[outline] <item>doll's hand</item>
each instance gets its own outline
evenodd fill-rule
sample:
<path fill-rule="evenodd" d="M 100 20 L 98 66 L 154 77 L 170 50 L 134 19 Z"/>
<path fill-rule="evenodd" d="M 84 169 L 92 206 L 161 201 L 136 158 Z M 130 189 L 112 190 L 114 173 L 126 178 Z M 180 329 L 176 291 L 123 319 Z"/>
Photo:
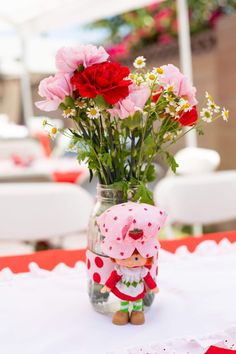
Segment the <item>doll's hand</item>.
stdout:
<path fill-rule="evenodd" d="M 157 294 L 159 292 L 159 288 L 157 287 L 156 287 L 150 291 L 152 292 L 150 293 L 154 293 Z"/>
<path fill-rule="evenodd" d="M 110 292 L 111 290 L 109 287 L 105 286 L 102 288 L 101 288 L 100 292 L 103 293 Z"/>

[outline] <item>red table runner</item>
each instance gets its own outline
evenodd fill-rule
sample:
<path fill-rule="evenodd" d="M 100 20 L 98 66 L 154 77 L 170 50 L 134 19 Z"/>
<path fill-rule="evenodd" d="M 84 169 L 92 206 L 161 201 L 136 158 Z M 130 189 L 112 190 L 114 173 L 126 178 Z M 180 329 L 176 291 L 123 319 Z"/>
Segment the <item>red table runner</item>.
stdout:
<path fill-rule="evenodd" d="M 0 257 L 0 271 L 4 268 L 8 267 L 15 273 L 22 272 L 26 272 L 29 270 L 28 265 L 32 262 L 36 262 L 40 267 L 44 269 L 51 270 L 58 264 L 62 262 L 69 266 L 73 267 L 77 261 L 85 261 L 85 249 L 80 250 L 52 250 L 36 252 L 29 255 L 11 256 L 4 257 Z M 225 232 L 213 234 L 207 234 L 203 236 L 195 238 L 193 237 L 189 237 L 184 239 L 178 240 L 161 241 L 162 248 L 170 252 L 174 253 L 179 246 L 186 245 L 188 249 L 192 252 L 196 248 L 198 244 L 205 240 L 213 240 L 219 243 L 223 238 L 227 238 L 231 242 L 236 242 L 236 230 L 231 232 Z"/>

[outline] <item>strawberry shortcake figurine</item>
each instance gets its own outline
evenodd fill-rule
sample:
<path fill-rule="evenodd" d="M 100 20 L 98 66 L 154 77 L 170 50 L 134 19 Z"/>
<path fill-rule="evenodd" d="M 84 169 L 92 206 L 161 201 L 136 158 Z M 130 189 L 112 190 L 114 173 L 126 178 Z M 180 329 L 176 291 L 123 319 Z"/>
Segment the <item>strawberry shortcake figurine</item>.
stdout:
<path fill-rule="evenodd" d="M 127 203 L 115 205 L 107 210 L 97 219 L 101 232 L 104 237 L 102 244 L 102 250 L 114 263 L 114 268 L 101 290 L 102 293 L 111 292 L 117 296 L 120 300 L 120 310 L 116 312 L 113 316 L 112 322 L 117 325 L 124 325 L 129 322 L 135 325 L 140 325 L 144 323 L 143 299 L 146 293 L 146 287 L 150 289 L 150 292 L 157 293 L 159 290 L 152 274 L 155 273 L 157 257 L 159 246 L 157 236 L 166 219 L 166 213 L 157 207 L 146 204 L 139 203 L 127 202 Z M 132 311 L 130 315 L 128 311 L 132 304 Z"/>

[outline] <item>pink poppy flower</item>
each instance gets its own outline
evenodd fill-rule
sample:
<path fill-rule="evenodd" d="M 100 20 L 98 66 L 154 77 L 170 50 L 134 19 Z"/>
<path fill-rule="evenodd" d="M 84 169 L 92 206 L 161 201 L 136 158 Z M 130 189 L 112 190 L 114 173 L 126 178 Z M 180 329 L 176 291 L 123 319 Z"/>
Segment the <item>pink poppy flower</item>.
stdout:
<path fill-rule="evenodd" d="M 61 72 L 69 73 L 73 73 L 78 67 L 81 63 L 85 67 L 89 67 L 89 66 L 107 61 L 109 55 L 102 46 L 98 47 L 91 45 L 81 45 L 77 47 L 64 47 L 58 50 L 56 57 L 56 65 L 57 69 Z"/>
<path fill-rule="evenodd" d="M 57 110 L 60 103 L 64 101 L 65 97 L 71 95 L 72 91 L 72 87 L 70 81 L 70 75 L 68 74 L 57 73 L 55 76 L 50 76 L 44 79 L 40 83 L 38 92 L 40 96 L 45 98 L 45 100 L 36 102 L 35 104 L 38 108 L 47 112 Z"/>
<path fill-rule="evenodd" d="M 112 109 L 108 109 L 108 110 L 111 115 L 111 118 L 115 116 L 121 118 L 119 119 L 124 119 L 128 117 L 133 115 L 136 111 L 142 111 L 146 102 L 148 99 L 151 93 L 150 88 L 147 86 L 137 86 L 133 84 L 134 85 L 130 85 L 129 90 L 129 95 L 124 99 L 119 101 Z"/>
<path fill-rule="evenodd" d="M 161 66 L 164 71 L 163 77 L 161 81 L 163 85 L 170 85 L 174 87 L 174 88 L 173 92 L 179 97 L 185 97 L 189 102 L 191 106 L 195 106 L 198 102 L 195 97 L 196 93 L 196 89 L 191 83 L 187 77 L 180 72 L 178 68 L 171 64 L 167 65 Z"/>

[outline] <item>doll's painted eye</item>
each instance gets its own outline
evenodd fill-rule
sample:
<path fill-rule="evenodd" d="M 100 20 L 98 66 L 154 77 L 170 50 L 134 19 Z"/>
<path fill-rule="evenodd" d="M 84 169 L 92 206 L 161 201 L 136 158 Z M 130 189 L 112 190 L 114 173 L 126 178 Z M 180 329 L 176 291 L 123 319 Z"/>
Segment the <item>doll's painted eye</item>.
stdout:
<path fill-rule="evenodd" d="M 135 257 L 134 260 L 137 261 L 140 259 L 137 257 Z"/>

